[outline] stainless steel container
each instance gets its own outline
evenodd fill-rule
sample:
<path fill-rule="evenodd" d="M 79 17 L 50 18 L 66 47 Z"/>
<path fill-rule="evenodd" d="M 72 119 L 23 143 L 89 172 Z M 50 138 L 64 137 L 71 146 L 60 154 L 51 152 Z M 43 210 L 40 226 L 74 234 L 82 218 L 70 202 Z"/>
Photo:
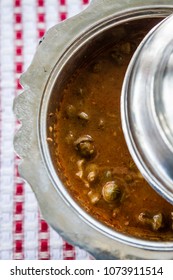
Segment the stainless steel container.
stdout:
<path fill-rule="evenodd" d="M 83 58 L 90 53 L 97 44 L 103 43 L 103 38 L 116 35 L 113 28 L 119 28 L 122 24 L 132 22 L 139 19 L 158 18 L 162 19 L 171 14 L 173 10 L 173 5 L 172 0 L 162 1 L 149 0 L 143 1 L 97 0 L 93 0 L 87 9 L 80 14 L 53 27 L 47 32 L 45 37 L 41 44 L 39 45 L 31 65 L 27 71 L 21 76 L 21 82 L 24 88 L 24 92 L 15 99 L 14 106 L 14 110 L 17 117 L 22 123 L 22 126 L 15 136 L 14 144 L 16 152 L 22 158 L 22 162 L 20 166 L 20 175 L 29 182 L 36 196 L 43 215 L 50 225 L 68 241 L 88 251 L 97 259 L 173 259 L 173 242 L 157 242 L 138 239 L 118 233 L 99 222 L 89 215 L 76 204 L 63 185 L 55 169 L 50 147 L 47 142 L 49 121 L 48 120 L 48 114 L 59 104 L 54 102 L 55 98 L 55 88 L 60 92 L 64 84 L 73 71 L 77 68 Z M 61 95 L 59 94 L 55 99 L 59 102 Z"/>
<path fill-rule="evenodd" d="M 173 37 L 172 33 L 173 27 L 173 15 L 171 15 L 149 33 L 138 48 L 128 68 L 124 82 L 121 107 L 123 128 L 127 143 L 133 157 L 141 172 L 155 190 L 173 204 L 173 114 L 172 105 L 173 99 L 172 95 L 173 79 Z"/>

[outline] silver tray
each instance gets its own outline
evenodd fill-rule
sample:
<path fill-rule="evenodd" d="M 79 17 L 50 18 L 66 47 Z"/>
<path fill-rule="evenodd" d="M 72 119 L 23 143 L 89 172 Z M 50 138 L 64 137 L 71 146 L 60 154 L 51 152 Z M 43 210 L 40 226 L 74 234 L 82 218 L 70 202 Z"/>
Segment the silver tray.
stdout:
<path fill-rule="evenodd" d="M 23 124 L 15 136 L 14 143 L 15 150 L 22 160 L 19 169 L 21 175 L 31 186 L 37 198 L 42 214 L 49 224 L 67 241 L 88 251 L 97 259 L 173 259 L 173 242 L 157 242 L 138 239 L 118 233 L 102 224 L 90 216 L 75 203 L 62 184 L 55 171 L 49 152 L 49 148 L 46 139 L 46 133 L 47 113 L 53 85 L 60 75 L 68 61 L 73 58 L 76 53 L 91 40 L 109 28 L 134 19 L 156 17 L 167 17 L 173 10 L 173 5 L 172 0 L 164 1 L 160 1 L 148 0 L 144 1 L 100 0 L 93 0 L 87 9 L 78 15 L 52 27 L 46 34 L 44 38 L 37 48 L 35 55 L 31 64 L 27 71 L 21 77 L 20 81 L 24 89 L 23 93 L 16 98 L 14 102 L 14 111 L 17 117 Z"/>

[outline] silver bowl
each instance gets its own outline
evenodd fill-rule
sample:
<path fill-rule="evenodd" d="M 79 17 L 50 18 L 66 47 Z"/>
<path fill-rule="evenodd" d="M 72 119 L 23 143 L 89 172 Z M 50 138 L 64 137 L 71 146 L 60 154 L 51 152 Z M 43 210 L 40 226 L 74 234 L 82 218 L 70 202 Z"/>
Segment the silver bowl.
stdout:
<path fill-rule="evenodd" d="M 139 239 L 119 233 L 104 225 L 85 212 L 72 198 L 64 186 L 55 168 L 51 144 L 47 142 L 48 132 L 48 128 L 52 121 L 48 117 L 49 113 L 53 112 L 61 98 L 60 92 L 71 73 L 81 64 L 83 58 L 90 55 L 94 48 L 104 42 L 106 37 L 107 41 L 112 36 L 116 37 L 114 30 L 120 30 L 122 24 L 129 23 L 139 19 L 160 18 L 164 18 L 173 12 L 173 6 L 172 1 L 156 1 L 152 0 L 140 1 L 120 1 L 109 0 L 105 1 L 95 0 L 91 2 L 88 8 L 78 15 L 51 28 L 46 34 L 44 38 L 38 47 L 36 53 L 30 66 L 20 79 L 24 89 L 23 93 L 16 98 L 14 102 L 14 111 L 18 119 L 22 122 L 22 126 L 15 136 L 14 143 L 15 150 L 22 160 L 19 170 L 21 176 L 29 182 L 38 201 L 42 214 L 49 224 L 64 238 L 69 242 L 82 248 L 88 251 L 97 259 L 173 259 L 173 242 L 156 242 Z"/>

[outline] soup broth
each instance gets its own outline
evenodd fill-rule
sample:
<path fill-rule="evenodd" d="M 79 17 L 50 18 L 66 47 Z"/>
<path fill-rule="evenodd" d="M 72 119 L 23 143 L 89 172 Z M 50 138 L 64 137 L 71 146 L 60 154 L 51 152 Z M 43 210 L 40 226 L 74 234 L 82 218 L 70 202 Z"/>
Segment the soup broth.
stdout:
<path fill-rule="evenodd" d="M 124 137 L 121 126 L 120 109 L 120 97 L 123 79 L 130 60 L 137 46 L 148 31 L 156 22 L 156 20 L 144 20 L 143 29 L 137 32 L 133 30 L 115 42 L 107 44 L 106 48 L 100 48 L 87 63 L 77 69 L 64 87 L 61 101 L 56 111 L 56 120 L 53 127 L 50 127 L 49 134 L 54 143 L 55 163 L 59 174 L 62 179 L 64 184 L 76 202 L 91 215 L 101 222 L 119 232 L 144 239 L 155 240 L 173 240 L 173 206 L 166 201 L 155 192 L 144 179 L 134 163 L 129 153 Z"/>

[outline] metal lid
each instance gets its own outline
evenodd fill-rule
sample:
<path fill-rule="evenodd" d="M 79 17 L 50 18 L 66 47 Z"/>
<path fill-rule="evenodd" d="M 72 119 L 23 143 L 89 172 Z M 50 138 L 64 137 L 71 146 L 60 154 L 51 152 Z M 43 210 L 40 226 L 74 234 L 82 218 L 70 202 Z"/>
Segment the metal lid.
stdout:
<path fill-rule="evenodd" d="M 123 85 L 121 103 L 122 125 L 128 147 L 136 164 L 143 175 L 152 187 L 170 202 L 173 204 L 173 14 L 164 20 L 151 30 L 139 46 L 132 59 L 127 70 Z"/>

